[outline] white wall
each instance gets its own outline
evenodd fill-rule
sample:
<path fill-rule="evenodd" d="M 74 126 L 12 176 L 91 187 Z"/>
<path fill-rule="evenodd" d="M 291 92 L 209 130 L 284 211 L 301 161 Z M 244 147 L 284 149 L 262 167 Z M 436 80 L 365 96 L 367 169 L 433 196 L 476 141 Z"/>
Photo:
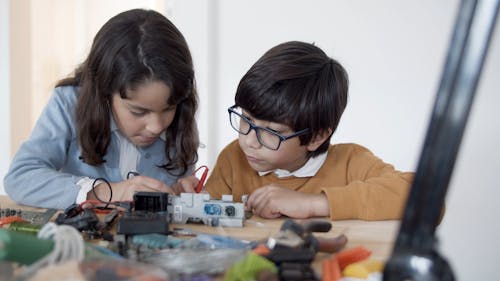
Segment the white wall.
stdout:
<path fill-rule="evenodd" d="M 365 145 L 388 162 L 403 170 L 413 170 L 419 155 L 421 142 L 425 131 L 454 19 L 457 0 L 439 1 L 413 1 L 403 4 L 393 0 L 371 2 L 349 1 L 313 1 L 314 5 L 299 0 L 285 1 L 226 1 L 210 1 L 211 5 L 200 5 L 199 1 L 185 0 L 176 2 L 172 10 L 172 19 L 185 35 L 191 47 L 195 61 L 201 101 L 200 128 L 202 139 L 212 149 L 202 159 L 212 166 L 218 152 L 229 142 L 237 136 L 228 123 L 226 108 L 234 104 L 234 93 L 240 78 L 259 57 L 272 46 L 285 41 L 298 40 L 313 42 L 344 65 L 350 75 L 350 96 L 349 103 L 338 130 L 333 139 L 334 142 L 355 142 Z M 217 133 L 209 135 L 208 130 Z"/>
<path fill-rule="evenodd" d="M 0 194 L 5 194 L 3 186 L 3 178 L 8 168 L 10 157 L 10 110 L 9 106 L 10 102 L 9 94 L 9 46 L 8 42 L 9 30 L 9 0 L 0 0 L 0 180 Z"/>
<path fill-rule="evenodd" d="M 208 144 L 209 149 L 202 151 L 201 163 L 213 166 L 217 153 L 236 136 L 228 124 L 226 108 L 233 104 L 235 91 L 239 80 L 252 64 L 269 48 L 284 41 L 295 40 L 314 42 L 345 66 L 350 76 L 350 102 L 332 142 L 356 142 L 366 146 L 383 159 L 402 170 L 414 170 L 420 155 L 421 147 L 426 131 L 459 4 L 459 0 L 434 1 L 430 0 L 412 1 L 385 0 L 373 1 L 337 1 L 261 0 L 245 1 L 223 0 L 211 1 L 209 6 L 193 0 L 176 1 L 171 13 L 174 21 L 185 35 L 193 51 L 202 106 L 200 114 L 200 129 L 203 141 Z M 441 251 L 450 260 L 458 280 L 484 280 L 497 275 L 497 261 L 500 257 L 500 225 L 497 221 L 500 214 L 496 202 L 500 195 L 499 185 L 495 177 L 499 170 L 500 119 L 494 113 L 500 103 L 500 63 L 500 23 L 497 28 L 489 54 L 449 188 L 446 216 L 438 230 Z"/>

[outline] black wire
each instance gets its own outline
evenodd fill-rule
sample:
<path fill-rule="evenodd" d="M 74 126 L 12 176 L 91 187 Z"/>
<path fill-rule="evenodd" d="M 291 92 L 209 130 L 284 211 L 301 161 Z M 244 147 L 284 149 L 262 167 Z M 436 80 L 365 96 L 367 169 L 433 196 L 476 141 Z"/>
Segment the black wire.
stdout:
<path fill-rule="evenodd" d="M 139 173 L 134 171 L 131 171 L 127 173 L 127 177 L 125 178 L 129 179 L 133 177 L 141 175 Z"/>
<path fill-rule="evenodd" d="M 110 184 L 106 179 L 102 178 L 96 178 L 93 182 L 92 187 L 92 191 L 95 198 L 102 203 L 107 204 L 103 207 L 106 209 L 111 202 L 112 198 L 112 188 Z M 110 194 L 109 198 L 107 202 L 100 199 L 97 195 L 95 191 L 95 185 L 98 180 L 105 182 L 109 188 Z"/>

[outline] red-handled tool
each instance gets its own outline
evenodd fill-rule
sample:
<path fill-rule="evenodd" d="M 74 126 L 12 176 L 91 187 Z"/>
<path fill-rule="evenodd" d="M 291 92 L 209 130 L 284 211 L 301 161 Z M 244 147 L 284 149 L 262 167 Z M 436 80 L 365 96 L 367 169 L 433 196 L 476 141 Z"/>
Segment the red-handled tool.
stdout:
<path fill-rule="evenodd" d="M 202 169 L 203 169 L 203 172 L 200 178 L 199 177 L 199 182 L 195 189 L 195 192 L 198 193 L 201 191 L 204 185 L 209 170 L 207 166 L 204 165 L 199 167 L 191 174 L 194 176 Z"/>

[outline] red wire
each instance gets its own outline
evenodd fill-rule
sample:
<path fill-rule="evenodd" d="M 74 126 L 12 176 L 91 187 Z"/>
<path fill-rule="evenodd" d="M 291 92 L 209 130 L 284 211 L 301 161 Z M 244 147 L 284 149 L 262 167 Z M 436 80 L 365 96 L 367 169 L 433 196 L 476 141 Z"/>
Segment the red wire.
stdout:
<path fill-rule="evenodd" d="M 200 169 L 204 169 L 203 173 L 200 179 L 199 178 L 199 182 L 195 189 L 195 192 L 198 193 L 201 191 L 204 185 L 206 178 L 208 174 L 209 169 L 208 168 L 206 165 L 202 165 L 195 170 L 192 175 L 195 176 L 196 176 L 196 174 Z"/>

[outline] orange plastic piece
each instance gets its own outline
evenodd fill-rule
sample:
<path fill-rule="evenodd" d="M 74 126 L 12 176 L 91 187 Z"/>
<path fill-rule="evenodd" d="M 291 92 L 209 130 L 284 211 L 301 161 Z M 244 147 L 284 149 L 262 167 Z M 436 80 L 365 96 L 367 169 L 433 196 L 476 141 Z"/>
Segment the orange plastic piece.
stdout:
<path fill-rule="evenodd" d="M 362 246 L 357 247 L 345 250 L 340 252 L 336 255 L 340 269 L 342 270 L 347 266 L 350 264 L 361 261 L 366 259 L 371 255 L 371 251 L 370 251 Z"/>
<path fill-rule="evenodd" d="M 252 250 L 255 254 L 257 254 L 261 256 L 265 256 L 269 254 L 270 253 L 270 249 L 264 244 L 260 244 Z"/>
<path fill-rule="evenodd" d="M 10 217 L 5 217 L 0 219 L 0 226 L 1 226 L 12 223 L 13 222 L 22 222 L 26 221 L 19 216 L 8 216 Z"/>
<path fill-rule="evenodd" d="M 337 281 L 341 279 L 341 272 L 340 267 L 339 265 L 338 260 L 335 256 L 331 258 L 323 260 L 322 265 L 322 281 Z"/>

